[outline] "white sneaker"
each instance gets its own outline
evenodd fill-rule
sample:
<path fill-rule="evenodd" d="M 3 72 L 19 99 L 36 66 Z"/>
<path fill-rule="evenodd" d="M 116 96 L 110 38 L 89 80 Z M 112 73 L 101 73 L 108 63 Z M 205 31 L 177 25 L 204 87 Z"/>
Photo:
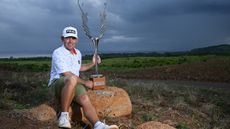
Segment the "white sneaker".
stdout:
<path fill-rule="evenodd" d="M 106 124 L 101 122 L 97 122 L 94 127 L 94 129 L 119 129 L 117 125 L 106 125 Z"/>
<path fill-rule="evenodd" d="M 70 119 L 69 114 L 68 113 L 64 113 L 62 112 L 59 118 L 59 122 L 58 126 L 61 128 L 71 128 Z"/>

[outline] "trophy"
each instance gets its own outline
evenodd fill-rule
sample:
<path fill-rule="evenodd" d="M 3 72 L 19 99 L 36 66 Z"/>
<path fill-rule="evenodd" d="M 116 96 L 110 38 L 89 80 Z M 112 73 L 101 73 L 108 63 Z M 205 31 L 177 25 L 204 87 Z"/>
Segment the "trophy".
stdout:
<path fill-rule="evenodd" d="M 88 20 L 88 17 L 86 12 L 85 12 L 80 4 L 80 0 L 78 0 L 78 5 L 80 9 L 82 16 L 82 26 L 85 33 L 88 38 L 92 41 L 94 48 L 94 56 L 96 56 L 96 57 L 95 74 L 90 76 L 90 80 L 92 80 L 94 85 L 94 88 L 92 88 L 96 90 L 99 89 L 104 89 L 106 84 L 105 82 L 106 82 L 105 76 L 104 76 L 101 74 L 99 74 L 99 67 L 97 62 L 98 50 L 98 45 L 100 40 L 103 36 L 105 32 L 106 28 L 105 22 L 106 20 L 106 11 L 105 13 L 106 6 L 106 2 L 104 5 L 104 9 L 102 13 L 100 14 L 101 20 L 100 33 L 98 37 L 95 37 L 91 36 L 89 28 L 87 24 Z"/>

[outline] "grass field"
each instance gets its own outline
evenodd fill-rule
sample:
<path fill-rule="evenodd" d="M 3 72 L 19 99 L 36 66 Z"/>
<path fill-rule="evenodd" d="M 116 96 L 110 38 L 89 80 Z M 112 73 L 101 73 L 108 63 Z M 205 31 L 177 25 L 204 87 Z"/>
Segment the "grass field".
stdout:
<path fill-rule="evenodd" d="M 130 96 L 133 106 L 133 111 L 131 115 L 126 117 L 112 119 L 108 118 L 106 120 L 111 123 L 128 125 L 121 128 L 124 129 L 130 129 L 146 121 L 159 121 L 170 125 L 180 129 L 230 129 L 230 88 L 206 87 L 192 87 L 178 84 L 173 86 L 169 83 L 163 83 L 166 80 L 174 80 L 179 81 L 183 80 L 190 81 L 205 81 L 211 84 L 216 83 L 222 83 L 229 84 L 230 76 L 230 57 L 228 56 L 205 55 L 201 56 L 185 56 L 172 56 L 168 57 L 164 56 L 160 57 L 129 57 L 105 58 L 99 67 L 102 73 L 108 77 L 108 85 L 121 87 L 127 91 Z M 16 109 L 21 109 L 33 107 L 49 100 L 52 95 L 47 88 L 47 86 L 51 61 L 49 58 L 44 58 L 40 59 L 4 59 L 0 60 L 0 107 L 1 111 L 0 122 L 1 126 L 4 120 L 8 120 L 9 124 L 5 124 L 5 128 L 13 128 L 9 126 L 17 124 L 18 120 L 8 118 L 6 113 Z M 43 123 L 33 122 L 33 128 L 45 128 L 47 125 L 52 128 L 57 128 L 55 124 L 51 122 L 47 123 Z M 95 71 L 93 69 L 85 73 L 81 76 L 87 77 Z M 21 128 L 24 126 L 20 124 L 14 128 Z M 32 128 L 32 126 L 23 125 L 27 128 Z M 85 64 L 90 60 L 84 60 Z M 162 80 L 163 82 L 159 82 L 155 80 Z"/>
<path fill-rule="evenodd" d="M 103 62 L 104 63 L 100 64 L 100 69 L 103 70 L 114 70 L 114 72 L 121 70 L 133 70 L 137 69 L 150 68 L 164 66 L 182 64 L 187 64 L 197 62 L 205 62 L 209 60 L 224 58 L 230 58 L 227 56 L 226 56 L 204 55 L 206 56 L 178 56 L 164 57 L 166 56 L 158 57 L 131 57 L 109 58 L 103 59 L 103 56 L 102 58 Z M 1 68 L 8 69 L 16 71 L 30 71 L 35 72 L 50 71 L 51 59 L 47 58 L 40 58 L 42 59 L 36 58 L 29 58 L 27 59 L 0 59 L 0 64 Z M 83 63 L 87 63 L 91 60 L 83 60 Z"/>

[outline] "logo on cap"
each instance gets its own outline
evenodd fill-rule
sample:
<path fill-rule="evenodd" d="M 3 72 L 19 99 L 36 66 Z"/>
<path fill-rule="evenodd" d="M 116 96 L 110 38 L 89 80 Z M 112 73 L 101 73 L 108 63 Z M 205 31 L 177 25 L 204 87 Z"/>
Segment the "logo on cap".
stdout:
<path fill-rule="evenodd" d="M 76 31 L 74 30 L 66 30 L 66 33 L 71 33 L 76 34 Z"/>

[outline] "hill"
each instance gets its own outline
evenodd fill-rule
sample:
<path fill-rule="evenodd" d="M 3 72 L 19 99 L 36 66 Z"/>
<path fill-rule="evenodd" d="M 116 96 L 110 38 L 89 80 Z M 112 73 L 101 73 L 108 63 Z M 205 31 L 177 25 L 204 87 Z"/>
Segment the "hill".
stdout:
<path fill-rule="evenodd" d="M 222 44 L 222 45 L 211 46 L 200 48 L 193 49 L 188 53 L 193 54 L 223 54 L 230 55 L 230 45 L 226 44 Z"/>

